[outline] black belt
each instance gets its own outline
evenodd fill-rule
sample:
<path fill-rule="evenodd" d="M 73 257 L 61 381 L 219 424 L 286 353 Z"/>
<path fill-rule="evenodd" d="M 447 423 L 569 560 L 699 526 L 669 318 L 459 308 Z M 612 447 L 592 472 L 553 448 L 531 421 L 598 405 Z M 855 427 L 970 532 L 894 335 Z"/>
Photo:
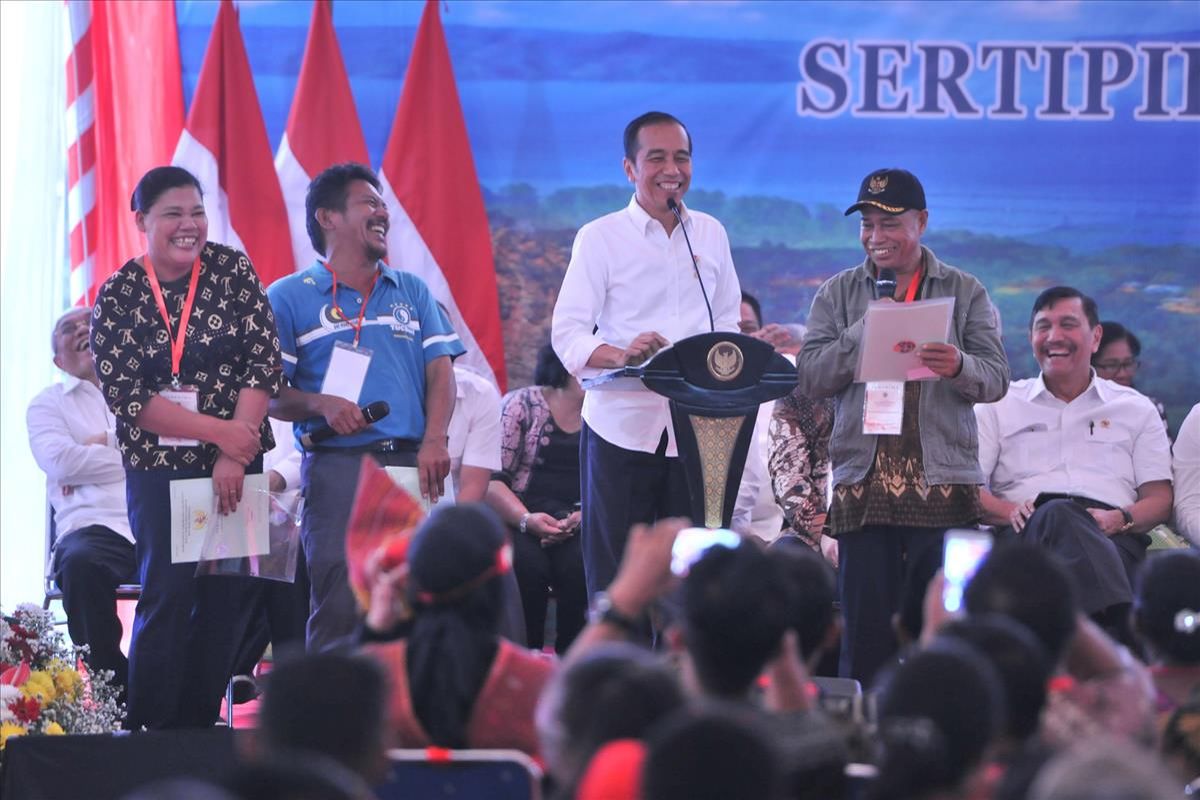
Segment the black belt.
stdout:
<path fill-rule="evenodd" d="M 364 445 L 350 446 L 319 445 L 312 448 L 310 452 L 355 454 L 381 452 L 416 453 L 420 450 L 421 441 L 397 438 L 378 440 Z"/>
<path fill-rule="evenodd" d="M 1034 507 L 1037 508 L 1044 504 L 1053 500 L 1067 500 L 1077 504 L 1085 508 L 1093 508 L 1107 510 L 1116 510 L 1116 506 L 1084 496 L 1065 493 L 1048 493 L 1044 492 L 1038 494 L 1034 502 Z"/>

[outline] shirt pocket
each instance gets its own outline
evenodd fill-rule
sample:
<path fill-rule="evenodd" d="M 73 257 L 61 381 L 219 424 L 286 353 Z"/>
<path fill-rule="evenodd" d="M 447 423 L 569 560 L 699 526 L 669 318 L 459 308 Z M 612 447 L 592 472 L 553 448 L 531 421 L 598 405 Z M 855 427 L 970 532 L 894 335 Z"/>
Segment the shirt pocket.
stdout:
<path fill-rule="evenodd" d="M 1048 467 L 1056 466 L 1060 455 L 1052 449 L 1055 444 L 1046 423 L 1023 421 L 1013 422 L 999 429 L 999 451 L 1001 455 L 1001 462 L 1012 471 L 1011 477 L 1018 479 L 1044 473 Z"/>
<path fill-rule="evenodd" d="M 1129 433 L 1125 430 L 1114 426 L 1106 427 L 1098 424 L 1091 428 L 1086 438 L 1086 456 L 1091 464 L 1109 464 L 1116 468 L 1111 459 L 1123 459 L 1128 462 L 1128 455 L 1131 451 L 1131 441 Z"/>

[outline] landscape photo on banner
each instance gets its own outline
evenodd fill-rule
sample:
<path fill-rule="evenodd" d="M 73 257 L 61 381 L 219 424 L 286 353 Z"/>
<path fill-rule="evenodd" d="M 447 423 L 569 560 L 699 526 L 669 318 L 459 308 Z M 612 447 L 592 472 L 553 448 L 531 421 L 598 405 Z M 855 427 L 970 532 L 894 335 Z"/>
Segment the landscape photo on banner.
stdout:
<path fill-rule="evenodd" d="M 1014 378 L 1037 374 L 1027 338 L 1032 298 L 1049 285 L 1071 284 L 1097 298 L 1103 319 L 1120 321 L 1137 333 L 1144 347 L 1137 387 L 1166 403 L 1173 431 L 1200 396 L 1200 285 L 1195 276 L 1200 260 L 1200 4 L 1192 2 L 949 3 L 771 2 L 452 2 L 441 3 L 444 30 L 492 234 L 510 389 L 530 382 L 536 348 L 547 339 L 551 312 L 577 227 L 628 202 L 632 190 L 621 172 L 621 133 L 628 120 L 651 108 L 673 113 L 686 123 L 694 141 L 694 175 L 687 205 L 717 215 L 729 232 L 742 288 L 759 295 L 767 321 L 802 323 L 820 281 L 861 260 L 856 217 L 843 216 L 864 174 L 885 165 L 908 168 L 924 182 L 931 212 L 926 243 L 944 260 L 978 275 L 999 307 Z M 334 3 L 332 15 L 372 166 L 380 167 L 424 3 Z M 312 8 L 310 3 L 239 3 L 241 27 L 272 149 L 280 144 L 298 78 Z M 207 1 L 177 0 L 184 96 L 191 103 L 217 6 Z"/>

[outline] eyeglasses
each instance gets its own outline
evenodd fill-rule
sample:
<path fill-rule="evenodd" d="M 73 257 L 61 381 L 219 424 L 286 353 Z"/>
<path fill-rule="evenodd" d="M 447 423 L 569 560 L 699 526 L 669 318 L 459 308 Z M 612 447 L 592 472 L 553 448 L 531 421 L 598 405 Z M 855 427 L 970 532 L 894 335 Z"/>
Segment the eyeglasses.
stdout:
<path fill-rule="evenodd" d="M 1116 374 L 1122 372 L 1135 373 L 1139 370 L 1140 363 L 1140 359 L 1128 359 L 1120 361 L 1100 361 L 1095 363 L 1094 366 L 1098 372 Z"/>

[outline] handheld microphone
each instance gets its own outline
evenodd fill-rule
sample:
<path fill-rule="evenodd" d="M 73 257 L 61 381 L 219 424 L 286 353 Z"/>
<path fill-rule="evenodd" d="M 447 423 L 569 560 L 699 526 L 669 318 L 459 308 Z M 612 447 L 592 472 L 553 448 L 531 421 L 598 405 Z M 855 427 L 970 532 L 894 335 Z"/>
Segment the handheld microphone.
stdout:
<path fill-rule="evenodd" d="M 710 302 L 698 266 L 698 262 L 692 249 L 686 228 L 683 223 L 678 203 L 673 197 L 668 197 L 667 206 L 674 214 L 683 233 L 686 243 L 700 287 L 707 311 L 710 323 L 710 332 L 715 332 L 715 324 Z"/>
<path fill-rule="evenodd" d="M 895 270 L 888 268 L 884 268 L 879 270 L 875 285 L 876 289 L 876 299 L 893 298 L 897 285 Z"/>
<path fill-rule="evenodd" d="M 314 445 L 339 435 L 327 422 L 311 432 L 301 435 L 301 443 L 305 449 L 311 449 Z M 368 424 L 372 424 L 386 417 L 390 412 L 389 403 L 380 399 L 360 409 Z"/>

